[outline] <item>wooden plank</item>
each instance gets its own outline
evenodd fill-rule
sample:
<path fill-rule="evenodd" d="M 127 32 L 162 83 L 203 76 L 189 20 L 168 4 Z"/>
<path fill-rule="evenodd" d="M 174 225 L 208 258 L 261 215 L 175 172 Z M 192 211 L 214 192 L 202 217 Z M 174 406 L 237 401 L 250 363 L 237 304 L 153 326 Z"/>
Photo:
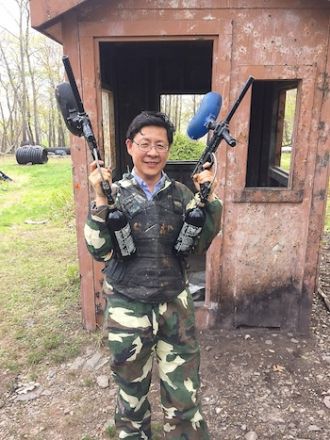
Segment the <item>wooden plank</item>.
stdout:
<path fill-rule="evenodd" d="M 84 139 L 73 136 L 70 136 L 71 154 L 73 169 L 73 179 L 77 240 L 80 275 L 80 292 L 83 326 L 90 331 L 96 328 L 95 300 L 95 264 L 85 245 L 83 230 L 88 211 L 89 203 L 88 166 L 89 157 L 88 148 Z M 79 36 L 77 18 L 74 13 L 70 17 L 66 17 L 63 24 L 63 35 L 65 43 L 64 48 L 64 53 L 69 56 L 76 79 L 82 98 L 86 97 L 88 88 L 85 82 L 84 72 L 81 66 L 80 52 L 85 50 L 82 46 Z M 90 105 L 90 99 L 85 102 L 86 110 Z M 92 110 L 91 112 L 94 120 L 94 114 Z"/>

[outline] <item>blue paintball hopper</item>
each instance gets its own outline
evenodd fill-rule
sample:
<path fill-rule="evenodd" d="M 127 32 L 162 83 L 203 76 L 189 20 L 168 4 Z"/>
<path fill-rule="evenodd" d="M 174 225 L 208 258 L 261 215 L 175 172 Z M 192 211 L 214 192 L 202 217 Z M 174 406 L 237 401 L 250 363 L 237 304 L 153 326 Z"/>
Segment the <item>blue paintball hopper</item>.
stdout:
<path fill-rule="evenodd" d="M 190 122 L 187 129 L 187 134 L 191 139 L 196 140 L 204 136 L 212 126 L 217 118 L 221 108 L 222 102 L 222 97 L 219 93 L 215 92 L 208 92 L 204 97 L 201 102 L 200 106 L 197 112 Z"/>

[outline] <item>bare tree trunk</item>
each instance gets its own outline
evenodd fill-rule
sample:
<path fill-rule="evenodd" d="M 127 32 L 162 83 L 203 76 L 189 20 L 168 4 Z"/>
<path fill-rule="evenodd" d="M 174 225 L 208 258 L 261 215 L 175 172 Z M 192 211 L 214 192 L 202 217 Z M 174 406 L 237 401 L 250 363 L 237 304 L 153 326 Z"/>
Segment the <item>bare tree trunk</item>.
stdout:
<path fill-rule="evenodd" d="M 172 95 L 168 95 L 168 116 L 172 121 Z"/>
<path fill-rule="evenodd" d="M 24 141 L 42 143 L 47 143 L 51 145 L 66 145 L 67 131 L 57 108 L 54 95 L 55 85 L 63 80 L 60 46 L 40 36 L 34 38 L 33 33 L 30 29 L 29 20 L 28 0 L 13 0 L 12 5 L 13 10 L 16 14 L 15 25 L 8 29 L 4 27 L 0 28 L 0 92 L 1 96 L 0 125 L 2 133 L 0 137 L 0 149 L 12 149 L 12 145 L 19 146 Z"/>
<path fill-rule="evenodd" d="M 51 137 L 50 135 L 51 142 L 50 140 L 51 144 L 49 144 L 53 147 L 56 147 L 56 139 L 55 126 L 55 122 L 56 120 L 55 115 L 54 106 L 52 106 L 51 117 Z"/>
<path fill-rule="evenodd" d="M 19 51 L 20 63 L 19 68 L 20 76 L 20 80 L 22 87 L 21 107 L 22 115 L 22 137 L 23 142 L 30 141 L 28 126 L 28 101 L 26 79 L 25 60 L 24 39 L 25 35 L 24 34 L 23 24 L 24 16 L 24 0 L 15 0 L 19 8 Z"/>
<path fill-rule="evenodd" d="M 180 132 L 181 130 L 181 124 L 182 108 L 182 95 L 178 95 L 178 116 L 177 131 Z"/>
<path fill-rule="evenodd" d="M 176 127 L 179 132 L 180 130 L 180 111 L 179 106 L 180 108 L 180 97 L 179 95 L 175 95 L 174 98 L 174 105 L 173 114 L 174 124 Z"/>
<path fill-rule="evenodd" d="M 57 121 L 57 132 L 58 146 L 65 146 L 66 144 L 65 136 L 63 128 L 63 119 L 59 113 L 58 112 Z"/>
<path fill-rule="evenodd" d="M 30 20 L 30 15 L 29 11 L 28 2 L 25 1 L 26 20 L 25 43 L 25 55 L 27 62 L 30 79 L 31 82 L 32 92 L 33 120 L 34 124 L 34 136 L 31 128 L 29 123 L 31 140 L 34 138 L 36 144 L 40 144 L 39 123 L 38 111 L 37 104 L 37 94 L 35 77 L 35 73 L 32 67 L 31 61 L 30 46 L 30 36 L 29 32 Z M 29 116 L 28 120 L 30 121 L 30 110 L 29 112 Z"/>
<path fill-rule="evenodd" d="M 22 132 L 22 128 L 20 125 L 20 121 L 21 111 L 18 111 L 17 107 L 21 107 L 20 90 L 21 92 L 20 85 L 15 82 L 15 74 L 9 64 L 7 55 L 1 42 L 0 41 L 0 46 L 1 58 L 3 62 L 6 72 L 9 84 L 5 82 L 1 77 L 0 81 L 2 88 L 2 93 L 5 93 L 6 99 L 7 111 L 9 115 L 7 118 L 9 127 L 9 143 L 12 144 L 8 148 L 12 149 L 12 145 L 18 146 L 18 139 Z M 12 92 L 12 96 L 11 97 L 10 92 Z M 7 121 L 3 121 L 4 124 Z"/>
<path fill-rule="evenodd" d="M 2 130 L 1 145 L 0 151 L 6 151 L 6 147 L 8 142 L 7 125 L 4 114 L 3 106 L 2 105 L 0 100 L 0 112 L 2 120 L 3 121 L 1 125 Z"/>
<path fill-rule="evenodd" d="M 193 95 L 193 113 L 195 116 L 197 109 L 197 104 L 196 95 Z"/>

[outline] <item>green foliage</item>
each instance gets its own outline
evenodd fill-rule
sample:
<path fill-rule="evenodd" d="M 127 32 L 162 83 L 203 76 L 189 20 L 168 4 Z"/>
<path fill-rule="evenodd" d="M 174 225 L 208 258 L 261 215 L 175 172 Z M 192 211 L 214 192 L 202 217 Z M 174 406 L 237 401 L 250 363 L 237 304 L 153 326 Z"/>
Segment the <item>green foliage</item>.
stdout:
<path fill-rule="evenodd" d="M 280 167 L 286 171 L 288 172 L 290 171 L 291 163 L 291 158 L 292 154 L 289 152 L 284 152 L 282 153 L 281 154 L 281 158 Z"/>
<path fill-rule="evenodd" d="M 292 135 L 293 131 L 295 114 L 296 110 L 296 105 L 297 89 L 287 90 L 286 97 L 284 123 L 283 137 L 282 144 L 285 145 L 290 145 L 292 141 Z"/>
<path fill-rule="evenodd" d="M 206 146 L 202 141 L 196 141 L 192 140 L 185 135 L 181 133 L 177 133 L 174 138 L 174 141 L 170 151 L 169 160 L 198 160 Z"/>

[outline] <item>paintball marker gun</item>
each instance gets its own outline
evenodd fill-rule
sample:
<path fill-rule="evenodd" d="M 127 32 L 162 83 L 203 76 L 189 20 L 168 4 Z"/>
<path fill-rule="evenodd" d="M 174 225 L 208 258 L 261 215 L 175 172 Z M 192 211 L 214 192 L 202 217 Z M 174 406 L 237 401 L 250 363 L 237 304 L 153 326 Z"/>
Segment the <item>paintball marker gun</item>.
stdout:
<path fill-rule="evenodd" d="M 108 200 L 109 204 L 113 204 L 113 198 L 111 192 L 111 187 L 108 181 L 104 180 L 100 166 L 99 161 L 101 157 L 88 115 L 85 111 L 77 86 L 69 58 L 68 56 L 63 56 L 62 60 L 69 83 L 65 82 L 60 84 L 56 87 L 55 94 L 57 102 L 65 123 L 71 133 L 79 137 L 84 136 L 90 149 L 93 158 L 96 162 L 97 167 L 100 173 L 102 181 L 102 189 Z"/>
<path fill-rule="evenodd" d="M 203 169 L 203 165 L 208 162 L 213 164 L 214 160 L 214 155 L 221 141 L 224 139 L 230 147 L 236 147 L 236 141 L 231 135 L 229 131 L 229 123 L 245 95 L 254 80 L 254 79 L 251 75 L 244 85 L 237 99 L 225 118 L 221 121 L 217 123 L 215 121 L 221 108 L 222 100 L 221 95 L 215 92 L 210 92 L 205 95 L 198 111 L 189 124 L 187 131 L 188 136 L 195 140 L 200 138 L 206 134 L 209 130 L 213 131 L 212 136 L 208 139 L 206 147 L 201 157 L 198 161 L 193 171 L 192 176 L 202 171 Z M 206 201 L 211 189 L 211 183 L 208 182 L 201 185 L 200 191 L 201 203 Z"/>
<path fill-rule="evenodd" d="M 112 194 L 110 183 L 104 179 L 99 162 L 101 157 L 88 115 L 86 114 L 77 86 L 70 62 L 68 56 L 63 56 L 62 60 L 63 62 L 69 83 L 65 82 L 60 84 L 56 87 L 55 93 L 58 105 L 64 119 L 66 125 L 70 132 L 76 136 L 84 136 L 101 177 L 101 183 L 103 192 L 108 200 L 109 210 L 107 221 L 107 225 L 111 236 L 114 252 L 118 259 L 125 259 L 129 258 L 135 254 L 136 250 L 129 223 L 124 213 L 117 209 Z"/>
<path fill-rule="evenodd" d="M 8 175 L 7 176 L 4 172 L 0 171 L 0 182 L 1 180 L 6 181 L 13 181 L 13 179 L 11 179 Z"/>

